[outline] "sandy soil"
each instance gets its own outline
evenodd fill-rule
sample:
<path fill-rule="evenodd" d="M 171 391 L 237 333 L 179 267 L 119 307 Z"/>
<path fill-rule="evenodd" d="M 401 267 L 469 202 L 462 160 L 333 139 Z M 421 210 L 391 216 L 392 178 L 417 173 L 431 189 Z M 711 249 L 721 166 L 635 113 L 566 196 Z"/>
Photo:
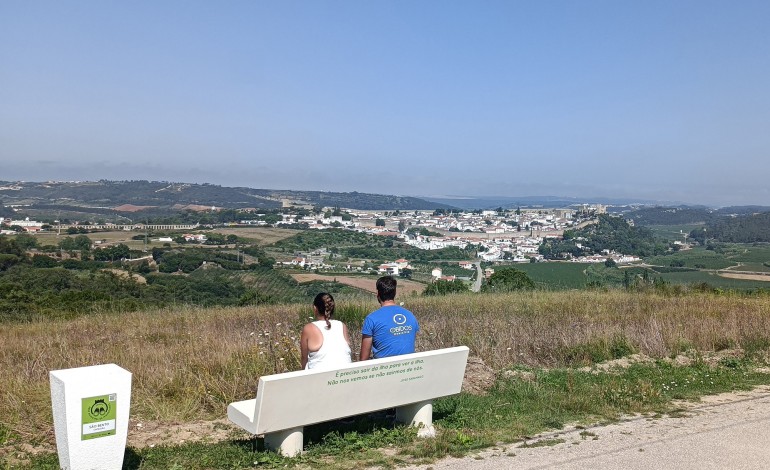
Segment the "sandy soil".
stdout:
<path fill-rule="evenodd" d="M 157 206 L 139 206 L 131 204 L 124 204 L 113 208 L 113 210 L 124 212 L 136 212 L 141 210 L 148 209 L 156 207 Z"/>
<path fill-rule="evenodd" d="M 748 280 L 763 281 L 770 282 L 770 274 L 737 274 L 721 272 L 717 274 L 722 277 L 735 279 Z"/>
<path fill-rule="evenodd" d="M 376 293 L 375 284 L 376 280 L 372 278 L 368 278 L 352 276 L 342 276 L 298 273 L 291 276 L 300 283 L 316 280 L 321 280 L 328 281 L 335 280 L 340 283 L 361 289 L 369 292 Z M 398 279 L 398 296 L 408 296 L 415 293 L 420 294 L 425 289 L 425 285 L 414 281 Z"/>

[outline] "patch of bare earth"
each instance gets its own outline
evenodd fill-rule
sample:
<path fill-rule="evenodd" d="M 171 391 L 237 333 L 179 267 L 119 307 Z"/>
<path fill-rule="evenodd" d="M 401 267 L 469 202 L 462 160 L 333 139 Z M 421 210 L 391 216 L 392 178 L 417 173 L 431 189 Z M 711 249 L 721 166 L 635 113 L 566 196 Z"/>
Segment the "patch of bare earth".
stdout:
<path fill-rule="evenodd" d="M 763 281 L 770 282 L 770 274 L 745 274 L 733 273 L 719 272 L 718 275 L 722 277 L 735 279 L 746 280 Z"/>
<path fill-rule="evenodd" d="M 719 365 L 723 360 L 730 359 L 741 359 L 744 355 L 744 351 L 739 348 L 735 348 L 712 352 L 699 353 L 695 351 L 689 351 L 679 354 L 674 357 L 666 357 L 661 360 L 675 366 L 689 366 L 699 360 L 712 367 Z M 643 354 L 635 354 L 621 358 L 607 361 L 578 369 L 583 372 L 601 373 L 605 373 L 622 370 L 627 368 L 634 364 L 655 362 L 655 359 Z"/>
<path fill-rule="evenodd" d="M 631 366 L 632 364 L 653 362 L 655 360 L 650 357 L 643 354 L 634 354 L 622 358 L 611 360 L 596 364 L 592 366 L 583 367 L 577 370 L 585 372 L 592 372 L 596 373 L 601 372 L 607 372 L 618 369 L 625 369 Z"/>
<path fill-rule="evenodd" d="M 113 210 L 119 211 L 122 212 L 136 212 L 141 210 L 148 209 L 156 207 L 157 206 L 140 206 L 129 204 L 124 204 L 113 208 Z"/>
<path fill-rule="evenodd" d="M 472 356 L 468 358 L 462 386 L 462 391 L 477 395 L 484 395 L 494 384 L 496 377 L 495 372 L 488 366 L 484 362 L 481 358 Z"/>
<path fill-rule="evenodd" d="M 197 421 L 186 423 L 175 423 L 143 421 L 131 421 L 129 425 L 128 440 L 128 446 L 138 448 L 153 447 L 157 445 L 176 445 L 193 442 L 215 443 L 231 439 L 246 438 L 252 436 L 236 428 L 226 418 L 210 421 Z"/>

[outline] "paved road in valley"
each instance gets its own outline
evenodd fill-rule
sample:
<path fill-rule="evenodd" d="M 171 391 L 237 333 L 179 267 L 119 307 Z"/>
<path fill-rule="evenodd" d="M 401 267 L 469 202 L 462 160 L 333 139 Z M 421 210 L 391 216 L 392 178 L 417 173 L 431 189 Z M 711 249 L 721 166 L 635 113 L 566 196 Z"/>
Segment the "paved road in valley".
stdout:
<path fill-rule="evenodd" d="M 475 262 L 474 265 L 477 271 L 477 274 L 476 279 L 473 284 L 471 290 L 474 292 L 478 292 L 480 291 L 483 273 L 480 264 L 480 262 Z"/>

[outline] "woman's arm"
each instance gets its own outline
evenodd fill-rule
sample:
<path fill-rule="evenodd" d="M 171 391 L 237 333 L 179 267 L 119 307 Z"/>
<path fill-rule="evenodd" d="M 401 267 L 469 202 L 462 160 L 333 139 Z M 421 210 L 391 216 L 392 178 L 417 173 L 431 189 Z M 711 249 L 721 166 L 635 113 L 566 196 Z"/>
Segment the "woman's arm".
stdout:
<path fill-rule="evenodd" d="M 343 330 L 343 334 L 345 339 L 349 346 L 350 346 L 351 342 L 349 336 L 347 327 L 343 322 L 342 324 Z"/>
<path fill-rule="evenodd" d="M 301 369 L 305 369 L 308 361 L 309 347 L 308 345 L 310 333 L 309 327 L 313 326 L 310 324 L 306 324 L 301 333 L 300 341 L 301 357 Z"/>

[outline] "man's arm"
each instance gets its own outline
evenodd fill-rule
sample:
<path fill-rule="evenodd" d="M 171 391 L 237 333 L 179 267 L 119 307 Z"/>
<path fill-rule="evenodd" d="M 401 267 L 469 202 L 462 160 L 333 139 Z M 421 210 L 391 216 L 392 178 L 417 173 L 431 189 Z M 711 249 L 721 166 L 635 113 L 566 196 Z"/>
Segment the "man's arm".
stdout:
<path fill-rule="evenodd" d="M 372 343 L 372 337 L 367 335 L 362 335 L 360 355 L 358 360 L 362 361 L 370 359 L 371 355 Z"/>

